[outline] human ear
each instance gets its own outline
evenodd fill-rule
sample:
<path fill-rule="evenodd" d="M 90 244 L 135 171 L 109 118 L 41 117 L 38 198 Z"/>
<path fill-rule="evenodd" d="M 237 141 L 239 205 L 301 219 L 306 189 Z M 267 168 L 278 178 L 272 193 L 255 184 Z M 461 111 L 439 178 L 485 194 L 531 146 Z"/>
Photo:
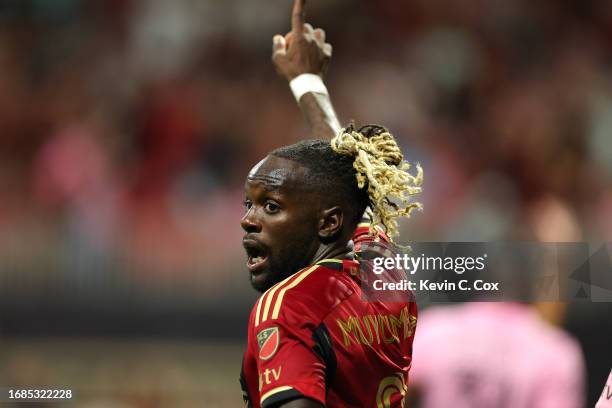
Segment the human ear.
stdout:
<path fill-rule="evenodd" d="M 323 210 L 319 221 L 319 229 L 318 234 L 320 238 L 324 241 L 330 241 L 337 237 L 338 234 L 342 231 L 343 223 L 343 214 L 342 210 L 339 206 L 335 206 L 330 208 Z"/>

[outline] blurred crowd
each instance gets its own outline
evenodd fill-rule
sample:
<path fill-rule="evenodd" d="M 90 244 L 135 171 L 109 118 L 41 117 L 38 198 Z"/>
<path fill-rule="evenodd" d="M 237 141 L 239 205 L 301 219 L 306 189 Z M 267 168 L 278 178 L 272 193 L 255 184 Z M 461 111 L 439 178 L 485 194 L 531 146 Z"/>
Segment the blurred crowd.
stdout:
<path fill-rule="evenodd" d="M 261 2 L 180 0 L 13 0 L 0 3 L 0 250 L 4 258 L 23 268 L 49 273 L 94 274 L 109 264 L 140 279 L 164 284 L 183 280 L 211 292 L 243 277 L 239 225 L 244 175 L 267 151 L 309 135 L 284 81 L 276 75 L 270 62 L 271 36 L 289 30 L 289 5 L 284 0 Z M 444 2 L 382 0 L 377 2 L 339 0 L 308 3 L 309 21 L 325 29 L 335 51 L 327 82 L 341 120 L 386 124 L 400 141 L 410 161 L 420 161 L 425 170 L 424 212 L 404 224 L 403 240 L 452 240 L 539 239 L 551 241 L 611 238 L 612 234 L 612 84 L 610 72 L 612 44 L 612 3 L 605 1 L 456 0 Z"/>

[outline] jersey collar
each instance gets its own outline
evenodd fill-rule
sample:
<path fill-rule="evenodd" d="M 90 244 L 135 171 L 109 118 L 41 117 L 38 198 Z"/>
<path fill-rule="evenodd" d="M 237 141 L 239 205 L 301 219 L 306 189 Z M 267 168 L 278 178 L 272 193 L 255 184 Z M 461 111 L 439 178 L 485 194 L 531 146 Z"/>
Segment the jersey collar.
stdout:
<path fill-rule="evenodd" d="M 341 272 L 347 273 L 352 276 L 359 276 L 359 262 L 354 260 L 340 259 L 333 259 L 324 259 L 316 263 L 316 265 L 323 266 L 327 268 L 335 270 Z"/>

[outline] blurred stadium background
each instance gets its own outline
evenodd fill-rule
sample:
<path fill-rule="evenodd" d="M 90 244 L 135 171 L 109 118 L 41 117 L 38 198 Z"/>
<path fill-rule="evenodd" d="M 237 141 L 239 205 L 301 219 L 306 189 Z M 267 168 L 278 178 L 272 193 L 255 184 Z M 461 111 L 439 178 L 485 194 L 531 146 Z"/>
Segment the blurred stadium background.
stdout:
<path fill-rule="evenodd" d="M 241 405 L 238 377 L 248 313 L 256 297 L 248 284 L 241 245 L 242 183 L 247 170 L 271 149 L 307 136 L 307 130 L 285 82 L 276 75 L 270 61 L 272 35 L 289 31 L 289 0 L 247 1 L 229 0 L 1 0 L 0 13 L 0 386 L 56 385 L 74 389 L 75 403 L 55 406 L 106 407 L 227 407 Z M 612 241 L 612 2 L 588 0 L 517 0 L 381 1 L 311 0 L 308 5 L 308 21 L 325 29 L 335 51 L 327 82 L 342 121 L 385 123 L 399 139 L 410 161 L 420 161 L 425 169 L 424 211 L 403 225 L 403 241 L 570 240 Z M 570 303 L 566 328 L 580 340 L 587 362 L 590 407 L 598 396 L 612 364 L 612 303 Z"/>

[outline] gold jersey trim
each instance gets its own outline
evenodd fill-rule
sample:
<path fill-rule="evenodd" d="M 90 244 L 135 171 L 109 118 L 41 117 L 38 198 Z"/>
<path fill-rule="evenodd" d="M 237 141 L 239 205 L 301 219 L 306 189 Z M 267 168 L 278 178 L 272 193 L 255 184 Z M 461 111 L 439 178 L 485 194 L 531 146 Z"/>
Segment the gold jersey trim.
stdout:
<path fill-rule="evenodd" d="M 255 327 L 259 326 L 259 324 L 264 322 L 268 319 L 268 315 L 273 302 L 274 296 L 278 290 L 290 280 L 295 277 L 298 276 L 296 285 L 304 278 L 300 278 L 299 275 L 306 273 L 319 266 L 315 264 L 315 265 L 305 270 L 302 270 L 295 273 L 286 278 L 282 281 L 276 284 L 266 291 L 260 298 L 258 302 L 256 313 L 255 323 Z M 260 314 L 262 304 L 264 304 L 263 313 Z M 274 310 L 276 310 L 276 305 L 278 301 L 275 304 Z M 283 299 L 279 295 L 279 300 Z M 272 318 L 276 319 L 278 316 Z"/>
<path fill-rule="evenodd" d="M 282 285 L 285 281 L 285 280 L 274 286 L 267 292 L 266 296 L 266 301 L 261 321 L 263 322 L 267 320 L 269 311 L 272 303 L 272 301 L 276 292 Z"/>
<path fill-rule="evenodd" d="M 318 269 L 319 265 L 315 265 L 300 273 L 298 277 L 289 284 L 283 287 L 280 291 L 274 307 L 271 319 L 277 319 L 279 315 L 285 293 L 290 289 L 295 287 L 315 270 Z"/>
<path fill-rule="evenodd" d="M 281 386 L 273 389 L 267 392 L 261 396 L 260 400 L 260 404 L 263 405 L 264 400 L 277 393 L 289 390 L 292 390 L 293 388 L 289 386 Z"/>
<path fill-rule="evenodd" d="M 316 265 L 319 265 L 323 263 L 329 262 L 338 263 L 342 263 L 343 261 L 339 259 L 331 258 L 327 258 L 329 259 L 324 259 L 317 262 Z"/>
<path fill-rule="evenodd" d="M 265 293 L 258 299 L 258 300 L 257 304 L 255 322 L 255 323 L 256 328 L 259 324 L 259 320 L 261 305 L 262 304 Z"/>

